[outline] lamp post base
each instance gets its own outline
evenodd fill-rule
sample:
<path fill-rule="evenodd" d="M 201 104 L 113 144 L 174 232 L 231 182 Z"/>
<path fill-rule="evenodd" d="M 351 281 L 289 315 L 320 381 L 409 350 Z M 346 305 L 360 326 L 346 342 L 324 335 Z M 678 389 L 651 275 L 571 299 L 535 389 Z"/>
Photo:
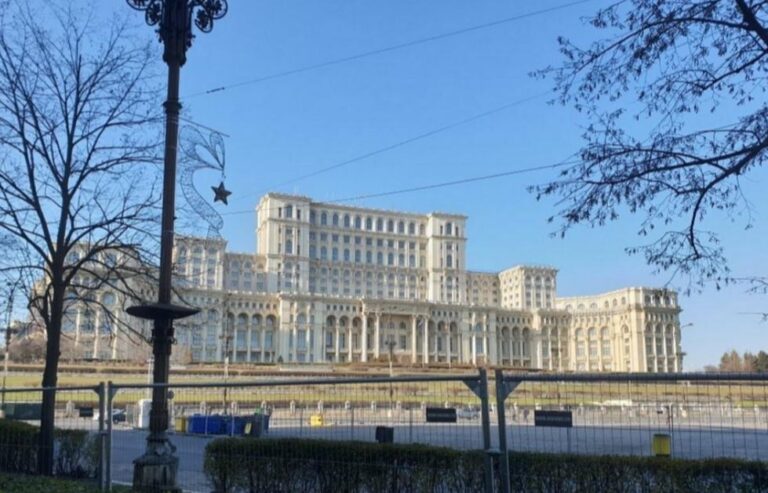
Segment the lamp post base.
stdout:
<path fill-rule="evenodd" d="M 148 439 L 148 448 L 144 455 L 134 460 L 133 491 L 145 493 L 183 493 L 176 483 L 176 479 L 178 468 L 178 457 L 174 456 L 175 447 L 165 437 L 157 440 Z"/>

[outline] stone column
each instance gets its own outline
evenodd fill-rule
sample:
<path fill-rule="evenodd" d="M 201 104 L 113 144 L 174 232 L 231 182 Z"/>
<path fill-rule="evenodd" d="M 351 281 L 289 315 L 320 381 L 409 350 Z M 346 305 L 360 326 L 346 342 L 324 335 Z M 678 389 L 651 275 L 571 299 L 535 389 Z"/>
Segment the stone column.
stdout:
<path fill-rule="evenodd" d="M 347 355 L 348 353 L 347 361 L 352 363 L 353 357 L 353 323 L 351 320 L 347 330 Z"/>
<path fill-rule="evenodd" d="M 367 314 L 362 313 L 362 323 L 361 346 L 361 362 L 367 362 L 367 345 L 368 339 L 367 335 L 368 327 L 368 321 Z"/>
<path fill-rule="evenodd" d="M 381 314 L 376 312 L 375 325 L 375 334 L 374 347 L 374 356 L 375 360 L 378 360 L 380 356 L 380 330 Z"/>
<path fill-rule="evenodd" d="M 101 310 L 96 310 L 94 318 L 94 324 L 95 324 L 93 333 L 94 335 L 94 340 L 92 348 L 92 358 L 99 358 L 100 343 L 101 333 L 101 320 L 102 314 Z"/>
<path fill-rule="evenodd" d="M 247 329 L 247 351 L 246 358 L 249 363 L 252 359 L 252 339 L 253 335 L 252 333 L 254 329 L 252 323 L 252 319 L 249 317 Z"/>
<path fill-rule="evenodd" d="M 471 318 L 470 342 L 471 350 L 471 362 L 474 367 L 477 363 L 477 342 L 476 319 L 477 321 L 476 313 L 473 312 Z"/>
<path fill-rule="evenodd" d="M 531 353 L 531 368 L 542 368 L 542 342 L 540 333 L 538 336 L 534 334 L 532 335 L 533 341 L 533 347 Z M 550 354 L 550 362 L 551 360 L 551 352 Z"/>
<path fill-rule="evenodd" d="M 429 361 L 429 348 L 428 350 L 429 342 L 429 318 L 424 318 L 423 335 L 423 358 L 422 362 L 427 365 Z"/>
<path fill-rule="evenodd" d="M 485 327 L 487 335 L 487 344 L 486 348 L 487 350 L 486 361 L 491 364 L 495 365 L 498 364 L 498 355 L 497 338 L 495 318 L 495 313 L 491 313 L 485 315 Z"/>
<path fill-rule="evenodd" d="M 575 330 L 568 330 L 569 360 L 569 367 L 571 371 L 575 371 L 577 368 L 576 342 Z"/>
<path fill-rule="evenodd" d="M 293 341 L 293 346 L 289 349 L 289 353 L 293 357 L 289 356 L 289 361 L 298 362 L 298 332 L 296 319 L 294 317 L 294 321 L 291 325 L 291 338 Z"/>
<path fill-rule="evenodd" d="M 321 361 L 325 364 L 325 350 L 326 352 L 325 343 L 325 320 L 320 324 L 320 328 L 319 332 L 318 337 L 315 341 L 315 343 L 319 349 L 319 350 L 315 356 L 315 358 L 318 362 Z"/>
<path fill-rule="evenodd" d="M 450 366 L 451 363 L 451 350 L 452 336 L 450 328 L 450 322 L 448 322 L 447 327 L 447 340 L 446 351 L 447 361 Z"/>
<path fill-rule="evenodd" d="M 416 363 L 418 358 L 417 353 L 418 353 L 417 344 L 417 330 L 418 316 L 412 315 L 411 346 L 411 355 L 412 363 Z"/>
<path fill-rule="evenodd" d="M 335 338 L 334 339 L 334 361 L 338 363 L 339 362 L 340 350 L 339 333 L 340 335 L 339 328 L 339 323 L 336 319 L 334 326 L 334 334 Z"/>

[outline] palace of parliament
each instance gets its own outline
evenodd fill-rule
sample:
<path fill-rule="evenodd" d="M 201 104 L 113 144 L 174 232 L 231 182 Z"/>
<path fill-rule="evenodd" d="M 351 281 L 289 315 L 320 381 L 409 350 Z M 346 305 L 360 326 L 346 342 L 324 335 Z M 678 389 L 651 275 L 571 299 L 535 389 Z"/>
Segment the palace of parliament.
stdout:
<path fill-rule="evenodd" d="M 231 363 L 332 363 L 386 361 L 391 355 L 399 364 L 494 365 L 555 371 L 598 372 L 678 372 L 682 370 L 681 337 L 677 294 L 665 289 L 630 287 L 595 295 L 559 297 L 557 293 L 557 268 L 520 265 L 496 273 L 474 272 L 466 269 L 466 216 L 443 213 L 417 214 L 315 202 L 303 196 L 269 193 L 257 205 L 257 252 L 249 253 L 227 252 L 225 240 L 177 236 L 174 249 L 174 283 L 180 300 L 202 309 L 196 316 L 175 322 L 177 342 L 173 352 L 186 354 L 189 362 L 221 362 L 227 357 Z M 99 311 L 75 304 L 69 308 L 63 328 L 79 357 L 128 360 L 136 348 L 123 331 Z M 119 293 L 100 291 L 100 305 L 122 319 L 125 324 L 145 329 L 144 323 L 125 314 Z"/>

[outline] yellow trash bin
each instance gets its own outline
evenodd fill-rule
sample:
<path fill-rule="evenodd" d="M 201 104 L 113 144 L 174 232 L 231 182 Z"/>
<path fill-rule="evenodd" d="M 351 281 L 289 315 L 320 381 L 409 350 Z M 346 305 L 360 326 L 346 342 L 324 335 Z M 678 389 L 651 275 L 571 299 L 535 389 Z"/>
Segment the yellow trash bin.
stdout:
<path fill-rule="evenodd" d="M 316 415 L 311 415 L 310 420 L 310 427 L 320 427 L 324 426 L 324 421 L 323 416 L 319 414 L 314 414 Z"/>
<path fill-rule="evenodd" d="M 653 455 L 663 457 L 669 457 L 671 454 L 671 435 L 662 433 L 658 433 L 653 435 L 652 446 L 652 451 Z"/>
<path fill-rule="evenodd" d="M 187 429 L 187 419 L 184 417 L 176 417 L 174 423 L 174 427 L 176 432 L 179 433 L 186 433 Z"/>

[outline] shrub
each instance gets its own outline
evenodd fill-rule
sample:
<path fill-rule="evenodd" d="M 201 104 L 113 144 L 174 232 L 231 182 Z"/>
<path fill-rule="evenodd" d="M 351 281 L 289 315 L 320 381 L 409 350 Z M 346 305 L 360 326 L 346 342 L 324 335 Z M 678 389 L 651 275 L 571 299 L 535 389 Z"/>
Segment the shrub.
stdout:
<path fill-rule="evenodd" d="M 94 478 L 98 471 L 98 437 L 82 430 L 64 430 L 58 429 L 55 435 L 55 474 L 75 478 Z M 22 422 L 0 419 L 0 471 L 6 472 L 32 474 L 37 472 L 38 440 L 39 429 L 32 425 Z"/>
<path fill-rule="evenodd" d="M 4 474 L 0 474 L 0 492 L 29 493 L 38 493 L 42 492 L 55 493 L 97 493 L 101 490 L 95 485 L 87 483 L 75 481 L 43 477 L 19 476 Z M 114 486 L 112 490 L 115 493 L 128 493 L 131 489 L 118 486 Z"/>
<path fill-rule="evenodd" d="M 431 446 L 291 439 L 222 438 L 209 442 L 206 448 L 204 469 L 216 493 L 297 491 L 322 493 L 331 492 L 474 492 L 483 490 L 483 451 L 462 451 Z M 573 493 L 587 491 L 606 493 L 673 491 L 679 493 L 720 492 L 768 492 L 768 463 L 731 460 L 686 460 L 645 457 L 586 456 L 522 453 L 510 453 L 511 491 Z"/>
<path fill-rule="evenodd" d="M 38 439 L 37 441 L 38 428 L 26 423 L 0 419 L 0 471 L 23 473 L 34 473 L 37 469 L 37 461 Z"/>
<path fill-rule="evenodd" d="M 64 430 L 58 429 L 55 434 L 56 445 L 55 464 L 55 475 L 75 478 L 95 478 L 98 472 L 99 456 L 99 443 L 98 436 L 82 430 Z"/>
<path fill-rule="evenodd" d="M 375 443 L 290 439 L 256 439 L 222 438 L 210 442 L 206 448 L 204 469 L 216 493 L 295 491 L 325 493 L 344 491 L 388 492 L 401 491 L 413 492 L 428 491 L 463 492 L 478 491 L 482 484 L 482 454 L 478 452 L 464 452 L 451 449 L 418 445 L 380 445 Z"/>
<path fill-rule="evenodd" d="M 563 492 L 598 491 L 602 493 L 619 492 L 645 492 L 670 491 L 682 493 L 715 492 L 768 492 L 768 467 L 767 463 L 724 459 L 692 460 L 644 457 L 556 455 L 520 453 L 512 453 L 510 457 L 511 491 L 547 492 L 554 491 Z"/>

